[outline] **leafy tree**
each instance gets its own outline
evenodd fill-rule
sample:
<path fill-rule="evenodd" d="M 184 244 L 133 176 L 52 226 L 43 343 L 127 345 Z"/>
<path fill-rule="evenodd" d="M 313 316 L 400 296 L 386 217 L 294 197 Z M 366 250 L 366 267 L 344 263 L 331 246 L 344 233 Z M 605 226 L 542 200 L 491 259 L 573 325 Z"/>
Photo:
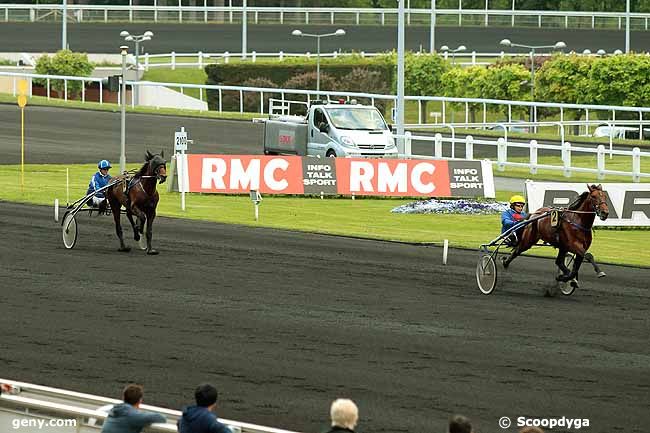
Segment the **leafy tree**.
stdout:
<path fill-rule="evenodd" d="M 487 75 L 487 68 L 480 66 L 474 66 L 468 68 L 456 67 L 449 70 L 444 73 L 441 78 L 443 85 L 443 92 L 444 96 L 451 97 L 478 98 L 484 98 L 484 88 Z M 478 103 L 469 103 L 471 122 L 476 122 L 476 112 L 482 108 L 482 104 Z M 452 106 L 455 110 L 460 109 L 464 109 L 465 103 L 459 104 L 453 103 Z"/>
<path fill-rule="evenodd" d="M 60 50 L 52 57 L 44 55 L 38 59 L 35 70 L 37 74 L 52 75 L 79 76 L 87 77 L 91 75 L 94 67 L 88 60 L 87 54 L 83 53 L 75 53 L 69 50 Z M 81 81 L 67 81 L 67 88 L 69 95 L 78 95 L 81 91 L 83 85 Z M 65 90 L 65 84 L 63 80 L 51 80 L 51 87 L 55 90 L 60 93 Z M 38 84 L 46 85 L 46 80 L 37 80 Z"/>
<path fill-rule="evenodd" d="M 555 55 L 543 65 L 536 76 L 535 89 L 536 100 L 553 102 L 583 104 L 592 103 L 588 96 L 591 83 L 589 76 L 592 66 L 596 60 L 590 57 L 572 54 L 568 56 L 562 55 Z M 579 120 L 583 113 L 579 110 L 565 110 L 566 115 L 574 120 Z M 550 114 L 543 110 L 541 114 Z"/>
<path fill-rule="evenodd" d="M 450 68 L 449 62 L 445 61 L 442 57 L 436 54 L 407 54 L 405 57 L 405 71 L 404 75 L 405 87 L 405 94 L 417 96 L 428 96 L 439 95 L 443 92 L 442 77 L 445 72 Z M 423 108 L 427 113 L 427 104 L 425 103 Z"/>
<path fill-rule="evenodd" d="M 648 106 L 650 102 L 650 58 L 644 55 L 619 55 L 606 57 L 595 61 L 590 69 L 588 79 L 590 83 L 586 97 L 589 103 L 604 105 L 635 106 Z"/>
<path fill-rule="evenodd" d="M 487 68 L 484 83 L 484 98 L 489 99 L 531 101 L 529 82 L 530 80 L 530 73 L 522 65 L 503 65 L 505 66 Z M 522 107 L 512 106 L 513 113 L 523 114 L 527 111 L 527 107 Z M 507 107 L 503 106 L 498 106 L 503 110 L 507 115 Z"/>

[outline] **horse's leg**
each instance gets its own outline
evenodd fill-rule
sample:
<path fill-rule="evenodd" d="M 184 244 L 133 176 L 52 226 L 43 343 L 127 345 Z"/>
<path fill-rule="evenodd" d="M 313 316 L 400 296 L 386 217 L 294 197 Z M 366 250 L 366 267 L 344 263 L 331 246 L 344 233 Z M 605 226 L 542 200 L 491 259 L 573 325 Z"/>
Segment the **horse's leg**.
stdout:
<path fill-rule="evenodd" d="M 598 279 L 606 276 L 606 274 L 599 266 L 596 262 L 592 254 L 590 253 L 586 253 L 584 257 L 585 260 L 591 264 L 594 270 L 597 274 Z"/>
<path fill-rule="evenodd" d="M 560 279 L 570 274 L 571 271 L 566 267 L 565 263 L 565 259 L 567 252 L 566 248 L 560 247 L 558 251 L 558 254 L 555 261 L 556 266 L 559 268 L 563 275 L 559 275 L 557 278 L 558 281 L 563 281 Z"/>
<path fill-rule="evenodd" d="M 147 254 L 151 255 L 155 255 L 159 254 L 158 251 L 152 248 L 152 232 L 153 222 L 156 215 L 156 211 L 154 207 L 147 215 L 147 226 L 146 230 L 147 250 Z"/>
<path fill-rule="evenodd" d="M 135 222 L 133 219 L 133 215 L 131 211 L 127 209 L 126 214 L 127 217 L 132 227 L 134 235 L 134 239 L 136 242 L 140 240 L 140 232 L 136 226 Z"/>
<path fill-rule="evenodd" d="M 108 197 L 111 206 L 111 210 L 114 218 L 115 226 L 116 233 L 120 242 L 120 248 L 117 250 L 121 252 L 127 252 L 131 249 L 125 245 L 123 238 L 123 231 L 122 231 L 120 215 L 121 215 L 121 204 L 118 198 L 113 195 L 114 194 L 109 194 Z"/>

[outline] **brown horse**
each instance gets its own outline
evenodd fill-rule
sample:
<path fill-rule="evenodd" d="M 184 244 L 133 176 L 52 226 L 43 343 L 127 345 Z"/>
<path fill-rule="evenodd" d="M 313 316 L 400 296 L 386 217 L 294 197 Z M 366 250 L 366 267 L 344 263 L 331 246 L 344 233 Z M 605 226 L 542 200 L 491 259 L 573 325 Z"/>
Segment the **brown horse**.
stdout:
<path fill-rule="evenodd" d="M 106 196 L 110 204 L 116 227 L 116 233 L 120 242 L 119 251 L 126 252 L 131 251 L 124 243 L 120 218 L 122 205 L 126 210 L 126 214 L 133 228 L 135 241 L 139 241 L 143 234 L 145 222 L 147 226 L 146 234 L 147 254 L 154 255 L 159 252 L 151 247 L 153 221 L 156 215 L 156 209 L 159 199 L 159 195 L 156 189 L 157 181 L 162 184 L 166 179 L 166 163 L 163 152 L 159 155 L 146 152 L 145 162 L 139 171 L 130 179 L 126 175 L 116 176 L 114 180 L 122 179 L 124 180 L 107 189 Z M 133 219 L 133 214 L 138 218 L 138 226 Z"/>
<path fill-rule="evenodd" d="M 514 248 L 510 256 L 503 259 L 503 264 L 506 269 L 512 260 L 535 245 L 540 239 L 549 244 L 559 249 L 555 263 L 563 274 L 558 276 L 556 280 L 565 282 L 577 279 L 579 269 L 585 257 L 591 262 L 598 271 L 592 256 L 587 253 L 592 241 L 592 228 L 596 214 L 602 221 L 608 218 L 607 196 L 600 185 L 588 185 L 588 191 L 584 192 L 565 209 L 558 210 L 559 216 L 556 226 L 552 226 L 552 214 L 543 216 L 527 225 L 523 229 L 520 237 L 520 241 Z M 575 258 L 572 271 L 565 266 L 565 257 L 568 252 L 575 254 Z M 542 208 L 531 214 L 530 218 L 534 219 L 547 212 L 554 210 L 550 208 Z"/>

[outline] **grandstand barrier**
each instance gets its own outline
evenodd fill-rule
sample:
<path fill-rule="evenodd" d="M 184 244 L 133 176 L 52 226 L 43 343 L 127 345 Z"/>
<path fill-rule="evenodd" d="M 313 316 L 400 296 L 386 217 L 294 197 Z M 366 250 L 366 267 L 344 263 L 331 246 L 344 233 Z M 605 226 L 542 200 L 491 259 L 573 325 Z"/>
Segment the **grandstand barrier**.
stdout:
<path fill-rule="evenodd" d="M 38 385 L 0 378 L 0 383 L 10 384 L 17 392 L 0 394 L 0 426 L 19 430 L 24 433 L 34 433 L 54 430 L 58 433 L 96 433 L 100 431 L 103 421 L 107 416 L 111 406 L 120 403 L 121 400 Z M 141 405 L 139 409 L 164 415 L 169 421 L 165 424 L 154 424 L 144 431 L 148 433 L 162 433 L 177 432 L 176 423 L 182 414 L 181 411 L 147 405 Z M 290 431 L 220 418 L 220 421 L 228 425 L 234 433 L 295 433 Z"/>

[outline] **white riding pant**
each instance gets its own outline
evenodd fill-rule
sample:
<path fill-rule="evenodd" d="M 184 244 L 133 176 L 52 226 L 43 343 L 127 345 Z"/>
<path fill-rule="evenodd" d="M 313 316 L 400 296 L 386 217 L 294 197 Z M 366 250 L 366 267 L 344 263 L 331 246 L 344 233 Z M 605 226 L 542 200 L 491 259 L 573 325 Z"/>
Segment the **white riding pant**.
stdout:
<path fill-rule="evenodd" d="M 96 197 L 98 196 L 93 196 L 92 198 L 92 202 L 94 207 L 99 207 L 100 204 L 106 200 L 106 198 Z"/>

